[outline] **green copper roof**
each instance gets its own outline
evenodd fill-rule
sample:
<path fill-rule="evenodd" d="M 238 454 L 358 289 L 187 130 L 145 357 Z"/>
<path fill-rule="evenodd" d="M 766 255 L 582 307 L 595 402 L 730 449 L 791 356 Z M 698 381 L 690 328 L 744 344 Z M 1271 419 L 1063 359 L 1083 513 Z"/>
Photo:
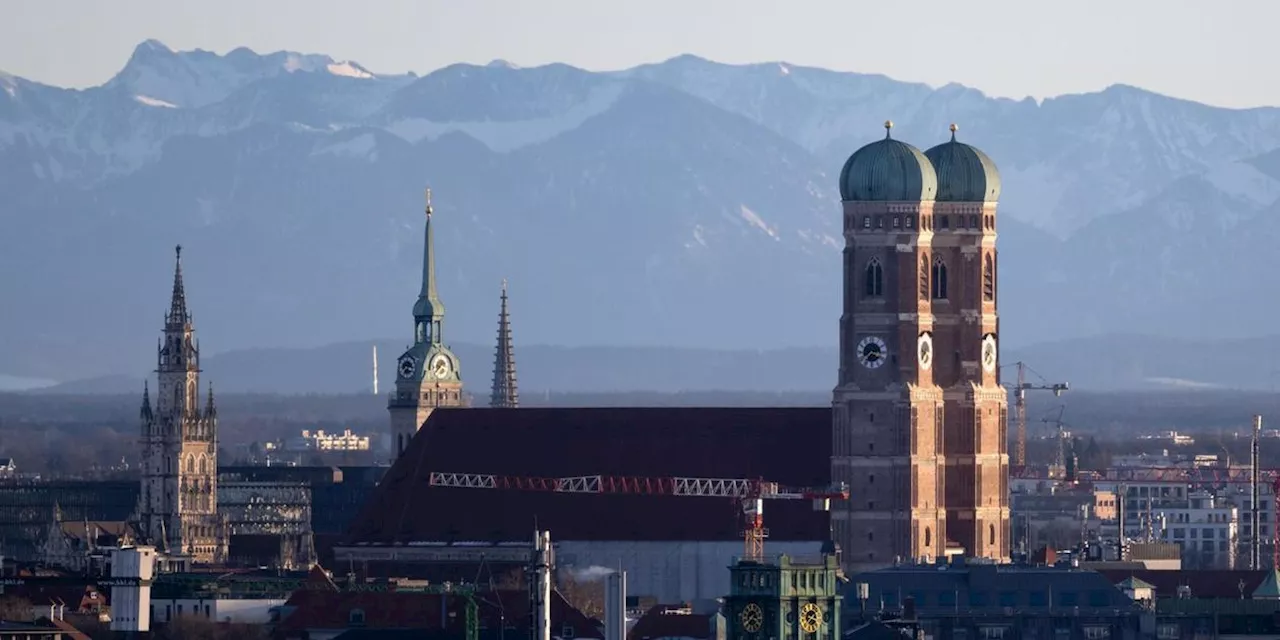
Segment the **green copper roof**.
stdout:
<path fill-rule="evenodd" d="M 1001 183 L 998 171 L 993 161 L 979 149 L 956 141 L 955 134 L 957 127 L 952 124 L 952 137 L 950 141 L 931 148 L 924 153 L 934 166 L 937 176 L 937 189 L 936 200 L 942 202 L 996 202 L 1000 195 Z"/>
<path fill-rule="evenodd" d="M 886 137 L 861 148 L 851 155 L 843 167 L 840 178 L 840 188 L 842 199 L 846 201 L 926 201 L 934 199 L 938 181 L 935 171 L 928 158 L 914 146 L 891 138 L 889 133 L 892 123 L 886 122 Z"/>
<path fill-rule="evenodd" d="M 443 316 L 445 312 L 444 306 L 438 295 L 436 284 L 434 261 L 434 247 L 431 220 L 433 211 L 431 203 L 430 189 L 426 189 L 426 219 L 424 235 L 424 244 L 422 286 L 419 297 L 414 306 L 413 315 L 417 318 L 438 318 Z"/>

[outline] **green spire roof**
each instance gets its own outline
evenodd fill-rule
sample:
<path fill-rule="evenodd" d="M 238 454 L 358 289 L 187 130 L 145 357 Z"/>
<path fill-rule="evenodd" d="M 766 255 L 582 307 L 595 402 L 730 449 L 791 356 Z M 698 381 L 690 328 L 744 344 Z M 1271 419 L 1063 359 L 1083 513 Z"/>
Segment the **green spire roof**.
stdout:
<path fill-rule="evenodd" d="M 422 287 L 413 312 L 414 316 L 418 318 L 438 318 L 444 316 L 445 308 L 438 295 L 435 274 L 432 222 L 433 209 L 431 201 L 431 191 L 428 187 L 425 192 L 426 202 L 425 213 L 426 217 L 424 239 Z"/>

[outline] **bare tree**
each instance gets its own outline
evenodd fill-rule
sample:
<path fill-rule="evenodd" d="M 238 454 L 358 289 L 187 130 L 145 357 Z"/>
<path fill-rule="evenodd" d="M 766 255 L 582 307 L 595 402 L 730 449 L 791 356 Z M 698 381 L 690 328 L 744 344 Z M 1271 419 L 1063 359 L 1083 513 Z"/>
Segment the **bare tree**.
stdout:
<path fill-rule="evenodd" d="M 603 580 L 596 580 L 588 581 L 575 579 L 571 573 L 561 572 L 557 584 L 557 591 L 564 597 L 567 602 L 587 617 L 599 620 L 604 619 L 605 585 Z"/>

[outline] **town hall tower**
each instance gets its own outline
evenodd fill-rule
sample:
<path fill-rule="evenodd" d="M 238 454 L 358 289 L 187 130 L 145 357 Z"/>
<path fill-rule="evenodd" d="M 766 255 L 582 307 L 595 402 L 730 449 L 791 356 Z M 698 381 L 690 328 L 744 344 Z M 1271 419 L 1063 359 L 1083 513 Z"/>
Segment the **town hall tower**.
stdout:
<path fill-rule="evenodd" d="M 144 538 L 169 556 L 186 556 L 198 563 L 217 563 L 226 560 L 227 538 L 225 524 L 217 513 L 217 412 L 211 385 L 202 409 L 199 396 L 199 345 L 194 336 L 194 326 L 186 302 L 179 245 L 176 249 L 176 261 L 170 308 L 165 317 L 164 330 L 158 349 L 156 400 L 153 408 L 149 387 L 145 388 L 141 414 L 141 482 L 138 512 L 140 529 Z"/>

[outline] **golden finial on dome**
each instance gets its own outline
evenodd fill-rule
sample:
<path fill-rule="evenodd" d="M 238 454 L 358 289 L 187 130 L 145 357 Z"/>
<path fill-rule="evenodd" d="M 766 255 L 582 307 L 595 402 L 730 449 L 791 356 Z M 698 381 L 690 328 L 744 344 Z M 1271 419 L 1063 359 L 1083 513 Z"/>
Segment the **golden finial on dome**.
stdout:
<path fill-rule="evenodd" d="M 432 216 L 433 211 L 431 194 L 431 190 L 429 187 L 425 189 L 425 212 L 428 217 Z"/>
<path fill-rule="evenodd" d="M 891 119 L 884 122 L 884 127 L 886 130 L 886 138 L 890 138 L 890 131 L 894 125 Z"/>
<path fill-rule="evenodd" d="M 957 124 L 953 123 L 948 127 L 951 133 L 951 140 L 954 142 L 956 139 L 956 133 L 959 128 Z"/>

